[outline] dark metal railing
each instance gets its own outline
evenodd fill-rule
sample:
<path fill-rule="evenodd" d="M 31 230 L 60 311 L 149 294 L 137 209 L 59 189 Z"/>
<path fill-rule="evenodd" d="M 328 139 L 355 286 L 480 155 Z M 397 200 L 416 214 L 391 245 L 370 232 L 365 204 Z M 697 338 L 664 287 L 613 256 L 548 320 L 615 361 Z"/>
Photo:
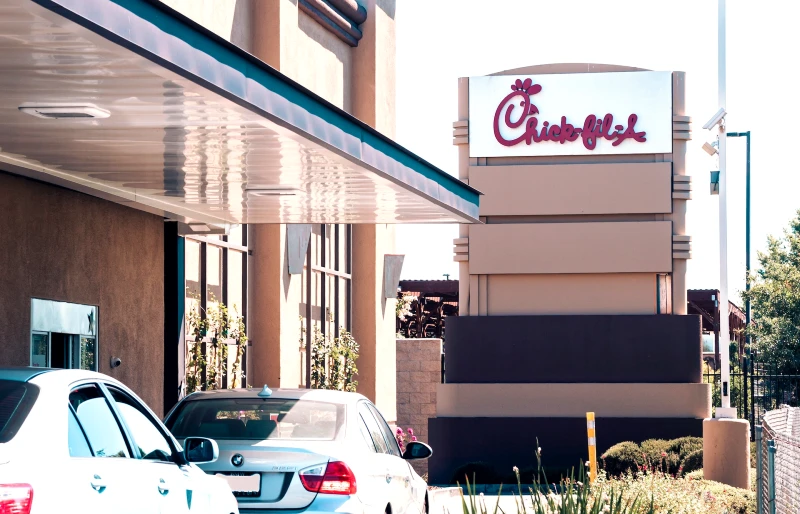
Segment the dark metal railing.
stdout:
<path fill-rule="evenodd" d="M 750 363 L 741 368 L 735 367 L 730 374 L 731 406 L 736 408 L 739 418 L 750 420 L 751 432 L 751 440 L 755 440 L 755 426 L 761 423 L 764 415 L 768 412 L 779 408 L 783 405 L 795 407 L 800 407 L 800 375 L 779 374 L 770 366 L 758 363 Z M 703 373 L 703 382 L 712 384 L 712 406 L 718 406 L 720 395 L 720 372 Z"/>

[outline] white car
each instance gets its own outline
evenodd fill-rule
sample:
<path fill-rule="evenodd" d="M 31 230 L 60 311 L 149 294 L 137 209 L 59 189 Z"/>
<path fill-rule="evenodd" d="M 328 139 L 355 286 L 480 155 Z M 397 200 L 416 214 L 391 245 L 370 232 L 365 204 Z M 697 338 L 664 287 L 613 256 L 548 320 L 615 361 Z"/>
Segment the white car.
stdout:
<path fill-rule="evenodd" d="M 77 513 L 86 514 L 115 513 L 238 514 L 237 503 L 227 483 L 204 473 L 194 462 L 213 461 L 219 453 L 216 443 L 206 439 L 187 440 L 185 452 L 157 418 L 136 395 L 118 381 L 98 373 L 76 370 L 55 370 L 40 368 L 0 368 L 0 512 L 19 514 Z"/>
<path fill-rule="evenodd" d="M 429 458 L 433 451 L 424 443 L 410 442 L 402 454 L 392 431 L 375 406 L 360 394 L 324 390 L 270 389 L 265 385 L 263 389 L 237 389 L 194 393 L 183 399 L 166 417 L 165 423 L 177 438 L 212 437 L 219 446 L 219 460 L 200 466 L 208 472 L 228 479 L 243 514 L 291 512 L 365 514 L 428 514 L 427 485 L 409 464 L 409 460 Z"/>

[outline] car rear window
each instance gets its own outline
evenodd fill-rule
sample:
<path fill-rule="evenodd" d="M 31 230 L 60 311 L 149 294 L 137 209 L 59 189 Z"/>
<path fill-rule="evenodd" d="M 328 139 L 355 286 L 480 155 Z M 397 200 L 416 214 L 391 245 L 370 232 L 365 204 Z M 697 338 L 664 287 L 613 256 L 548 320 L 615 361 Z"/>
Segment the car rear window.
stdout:
<path fill-rule="evenodd" d="M 246 440 L 336 440 L 342 435 L 342 427 L 345 418 L 344 405 L 313 401 L 277 399 L 248 399 L 215 399 L 187 401 L 167 421 L 167 426 L 177 438 L 204 437 L 215 439 Z"/>
<path fill-rule="evenodd" d="M 10 441 L 15 435 L 27 416 L 38 394 L 38 388 L 34 385 L 18 381 L 0 380 L 0 443 L 4 443 Z"/>

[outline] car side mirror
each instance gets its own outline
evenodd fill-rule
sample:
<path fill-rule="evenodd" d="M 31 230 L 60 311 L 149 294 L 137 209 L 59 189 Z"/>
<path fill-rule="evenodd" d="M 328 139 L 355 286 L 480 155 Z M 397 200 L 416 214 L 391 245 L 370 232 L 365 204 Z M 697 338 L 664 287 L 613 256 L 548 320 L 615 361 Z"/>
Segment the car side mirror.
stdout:
<path fill-rule="evenodd" d="M 184 455 L 187 461 L 196 464 L 210 463 L 216 461 L 219 456 L 219 449 L 217 443 L 212 439 L 197 437 L 190 437 L 185 439 L 184 444 Z"/>
<path fill-rule="evenodd" d="M 431 447 L 423 442 L 414 441 L 407 443 L 406 448 L 403 454 L 403 459 L 408 460 L 422 460 L 427 459 L 432 456 L 433 451 Z"/>

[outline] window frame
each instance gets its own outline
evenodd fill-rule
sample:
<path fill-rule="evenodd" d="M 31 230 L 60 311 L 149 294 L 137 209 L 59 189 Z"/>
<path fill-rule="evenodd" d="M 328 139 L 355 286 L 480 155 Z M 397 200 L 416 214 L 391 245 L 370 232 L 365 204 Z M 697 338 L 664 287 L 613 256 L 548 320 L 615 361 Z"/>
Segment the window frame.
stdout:
<path fill-rule="evenodd" d="M 68 446 L 69 458 L 97 458 L 83 426 L 78 418 L 75 410 L 70 401 L 68 401 L 69 418 L 75 421 L 75 423 L 83 438 L 90 453 L 90 456 L 77 456 L 73 455 L 69 449 L 69 443 Z M 69 441 L 69 422 L 68 424 L 68 443 Z"/>
<path fill-rule="evenodd" d="M 373 403 L 368 401 L 366 403 L 370 411 L 381 429 L 387 444 L 388 449 L 390 450 L 389 454 L 398 457 L 403 457 L 396 439 L 391 431 L 391 427 L 377 408 Z"/>
<path fill-rule="evenodd" d="M 129 392 L 115 384 L 108 384 L 103 384 L 103 390 L 112 406 L 114 412 L 118 419 L 118 422 L 124 425 L 126 435 L 130 438 L 130 444 L 136 448 L 136 453 L 140 455 L 134 458 L 138 460 L 150 460 L 152 459 L 144 459 L 144 455 L 139 452 L 139 447 L 136 443 L 136 440 L 122 413 L 118 408 L 116 399 L 112 397 L 111 389 L 118 391 L 131 400 L 139 412 L 143 414 L 148 421 L 155 426 L 158 432 L 166 441 L 171 453 L 169 461 L 164 461 L 152 460 L 154 462 L 176 462 L 176 457 L 180 452 L 169 432 L 167 432 L 160 422 L 152 415 L 142 402 Z"/>
<path fill-rule="evenodd" d="M 375 453 L 386 455 L 393 455 L 389 450 L 389 446 L 386 440 L 385 435 L 378 421 L 371 412 L 368 401 L 362 400 L 358 402 L 357 412 L 362 421 L 366 425 L 375 445 Z M 375 439 L 375 437 L 369 429 L 369 422 L 364 418 L 365 414 L 369 416 L 377 426 L 379 432 L 379 436 L 384 443 L 385 451 L 378 447 L 378 443 Z M 366 414 L 362 413 L 362 408 L 366 410 Z"/>
<path fill-rule="evenodd" d="M 304 314 L 305 338 L 305 377 L 306 387 L 310 387 L 312 358 L 310 350 L 313 345 L 314 323 L 318 321 L 321 335 L 328 336 L 328 315 L 329 308 L 327 299 L 328 277 L 334 277 L 333 290 L 332 328 L 334 332 L 333 337 L 338 337 L 339 331 L 343 329 L 352 332 L 352 315 L 353 293 L 352 277 L 353 231 L 352 224 L 313 224 L 311 236 L 306 253 L 303 275 L 305 282 L 305 310 Z M 314 320 L 314 311 L 318 306 L 320 315 L 318 320 Z M 329 241 L 333 248 L 333 252 L 328 252 Z M 319 306 L 314 305 L 319 294 Z M 314 285 L 318 274 L 319 286 Z M 330 253 L 332 262 L 328 262 L 328 253 Z M 344 309 L 340 307 L 344 296 Z M 344 255 L 339 256 L 341 247 Z M 319 234 L 313 231 L 318 228 Z"/>
<path fill-rule="evenodd" d="M 242 257 L 242 269 L 241 286 L 242 296 L 241 305 L 237 306 L 242 319 L 247 327 L 247 277 L 248 259 L 250 255 L 248 245 L 248 224 L 240 224 L 242 235 L 241 245 L 230 242 L 228 235 L 222 235 L 218 238 L 191 234 L 182 237 L 199 245 L 199 275 L 197 284 L 199 292 L 199 307 L 201 312 L 205 313 L 208 306 L 208 246 L 219 248 L 222 254 L 219 261 L 221 277 L 221 297 L 216 300 L 228 306 L 229 285 L 229 260 L 232 254 Z M 197 344 L 191 334 L 184 332 L 184 340 L 182 361 L 187 363 L 191 345 Z M 241 370 L 243 381 L 242 387 L 246 384 L 247 374 L 249 342 L 244 349 L 241 361 Z M 229 377 L 227 373 L 222 379 L 222 389 L 229 389 Z M 201 376 L 201 390 L 205 390 L 206 371 L 204 367 Z M 184 296 L 189 292 L 188 280 L 184 279 Z M 202 342 L 201 353 L 205 359 L 206 353 L 206 343 Z M 188 323 L 184 321 L 184 328 L 188 331 Z M 184 268 L 186 265 L 186 255 L 184 255 Z M 181 398 L 187 393 L 181 392 Z M 185 319 L 189 312 L 184 312 Z"/>
<path fill-rule="evenodd" d="M 29 347 L 28 358 L 29 366 L 36 367 L 33 362 L 34 336 L 39 335 L 45 335 L 47 347 L 46 367 L 52 367 L 52 348 L 53 342 L 52 334 L 57 333 L 66 335 L 77 339 L 69 341 L 69 348 L 65 349 L 66 358 L 70 360 L 75 349 L 74 345 L 77 344 L 78 358 L 78 365 L 60 369 L 80 369 L 80 354 L 81 342 L 83 338 L 94 339 L 94 360 L 92 369 L 83 371 L 98 371 L 99 361 L 99 345 L 100 309 L 98 305 L 90 304 L 83 304 L 67 301 L 57 300 L 41 297 L 31 296 L 30 301 L 30 310 L 31 318 L 29 324 Z M 46 327 L 39 325 L 34 328 L 34 321 L 35 304 L 38 302 L 63 305 L 90 309 L 93 315 L 91 319 L 90 327 L 91 333 L 83 333 L 70 331 L 56 330 L 48 323 Z"/>
<path fill-rule="evenodd" d="M 74 392 L 80 389 L 93 386 L 99 389 L 101 395 L 109 409 L 115 422 L 121 434 L 128 453 L 126 458 L 135 459 L 138 451 L 134 451 L 131 438 L 126 426 L 121 421 L 120 414 L 117 410 L 115 405 L 110 401 L 111 399 L 104 387 L 102 383 L 95 381 L 87 381 L 70 384 L 67 400 L 68 404 L 75 414 L 75 417 L 88 442 L 94 458 L 111 458 L 109 457 L 99 457 L 96 455 L 90 439 L 87 434 L 82 422 L 78 416 L 77 411 L 72 404 L 69 398 Z"/>

